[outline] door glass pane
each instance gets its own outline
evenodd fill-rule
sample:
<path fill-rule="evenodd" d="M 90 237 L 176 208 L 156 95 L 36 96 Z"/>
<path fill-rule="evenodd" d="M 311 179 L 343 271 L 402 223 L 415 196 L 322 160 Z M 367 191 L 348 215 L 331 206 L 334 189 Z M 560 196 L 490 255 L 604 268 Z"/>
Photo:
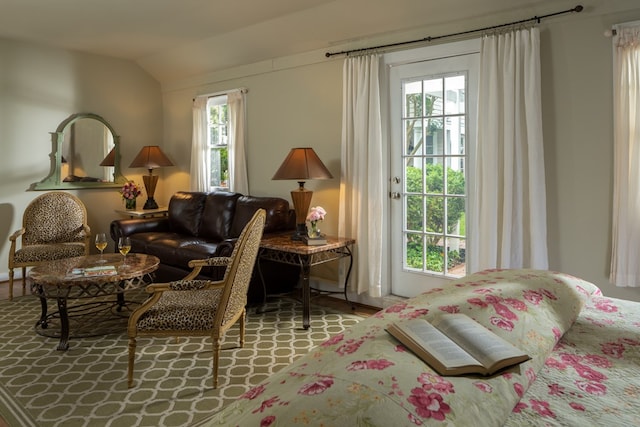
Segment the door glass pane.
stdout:
<path fill-rule="evenodd" d="M 406 229 L 411 231 L 423 231 L 424 205 L 424 200 L 423 196 L 408 196 L 406 199 Z"/>
<path fill-rule="evenodd" d="M 460 277 L 466 275 L 466 264 L 465 266 L 466 258 L 466 240 L 458 238 L 448 238 L 447 244 L 448 273 L 453 276 Z"/>
<path fill-rule="evenodd" d="M 465 75 L 460 75 L 458 76 L 453 76 L 445 78 L 444 87 L 445 85 L 445 115 L 460 114 L 465 114 Z"/>
<path fill-rule="evenodd" d="M 404 121 L 405 125 L 405 155 L 410 156 L 416 154 L 423 154 L 423 134 L 422 119 L 414 120 L 410 119 Z"/>
<path fill-rule="evenodd" d="M 443 127 L 443 121 L 440 117 L 435 119 L 427 119 L 424 124 L 426 132 L 425 140 L 426 154 L 431 155 L 440 155 L 445 153 L 444 150 L 445 145 Z"/>
<path fill-rule="evenodd" d="M 409 268 L 418 269 L 422 270 L 424 266 L 424 261 L 423 263 L 424 256 L 423 239 L 422 234 L 414 233 L 408 233 L 406 236 L 405 249 L 406 247 L 405 260 L 405 266 Z"/>

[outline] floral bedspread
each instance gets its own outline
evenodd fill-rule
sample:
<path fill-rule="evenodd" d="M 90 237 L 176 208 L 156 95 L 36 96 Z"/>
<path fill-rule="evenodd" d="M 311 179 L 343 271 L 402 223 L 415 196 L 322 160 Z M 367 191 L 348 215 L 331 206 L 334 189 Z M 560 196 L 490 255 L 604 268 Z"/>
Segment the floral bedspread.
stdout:
<path fill-rule="evenodd" d="M 559 342 L 535 381 L 514 409 L 506 424 L 508 426 L 538 425 L 551 426 L 640 426 L 640 303 L 598 296 L 594 296 L 587 304 L 572 327 Z"/>
<path fill-rule="evenodd" d="M 531 270 L 490 270 L 467 276 L 442 289 L 436 289 L 390 307 L 335 336 L 249 392 L 202 424 L 209 426 L 360 426 L 444 425 L 469 426 L 502 426 L 543 367 L 556 344 L 577 318 L 586 301 L 600 291 L 594 285 L 566 274 Z M 407 350 L 384 330 L 389 323 L 422 316 L 427 320 L 442 312 L 465 313 L 529 354 L 533 359 L 491 377 L 443 377 L 438 375 L 424 362 Z M 519 411 L 523 416 L 533 403 Z"/>

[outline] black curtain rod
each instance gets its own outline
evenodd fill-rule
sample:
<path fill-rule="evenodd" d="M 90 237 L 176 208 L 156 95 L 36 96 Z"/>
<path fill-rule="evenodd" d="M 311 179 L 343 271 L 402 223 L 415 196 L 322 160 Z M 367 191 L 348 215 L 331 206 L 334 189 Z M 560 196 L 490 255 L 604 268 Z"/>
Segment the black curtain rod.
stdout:
<path fill-rule="evenodd" d="M 536 16 L 526 19 L 503 24 L 476 29 L 444 35 L 429 37 L 410 41 L 400 42 L 364 48 L 335 52 L 327 52 L 324 56 L 329 57 L 339 55 L 348 55 L 352 53 L 393 47 L 422 42 L 430 42 L 435 40 L 486 31 L 520 24 L 535 21 L 539 24 L 542 19 L 573 12 L 580 12 L 584 9 L 582 5 L 577 5 L 576 7 L 562 11 L 541 16 Z"/>

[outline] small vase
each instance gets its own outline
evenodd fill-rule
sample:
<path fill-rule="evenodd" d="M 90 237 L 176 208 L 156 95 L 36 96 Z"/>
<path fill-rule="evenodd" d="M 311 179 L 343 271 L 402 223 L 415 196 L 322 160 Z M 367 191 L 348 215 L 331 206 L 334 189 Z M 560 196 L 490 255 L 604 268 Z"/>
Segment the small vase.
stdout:
<path fill-rule="evenodd" d="M 318 228 L 316 223 L 312 222 L 310 223 L 311 227 L 309 228 L 307 233 L 309 238 L 317 238 L 321 236 L 320 229 Z"/>
<path fill-rule="evenodd" d="M 136 208 L 136 200 L 135 198 L 133 199 L 125 199 L 125 206 L 127 210 L 135 210 Z"/>

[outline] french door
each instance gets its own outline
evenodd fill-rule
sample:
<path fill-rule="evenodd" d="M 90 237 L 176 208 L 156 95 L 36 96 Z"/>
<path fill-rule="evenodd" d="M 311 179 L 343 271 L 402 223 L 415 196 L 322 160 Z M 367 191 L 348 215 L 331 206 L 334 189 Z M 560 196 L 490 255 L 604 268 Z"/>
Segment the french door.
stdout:
<path fill-rule="evenodd" d="M 469 178 L 472 174 L 477 94 L 478 53 L 467 53 L 461 55 L 391 66 L 390 75 L 390 112 L 391 116 L 390 141 L 390 174 L 391 292 L 396 295 L 411 297 L 432 288 L 442 286 L 452 279 L 466 275 L 467 239 L 466 219 Z"/>

